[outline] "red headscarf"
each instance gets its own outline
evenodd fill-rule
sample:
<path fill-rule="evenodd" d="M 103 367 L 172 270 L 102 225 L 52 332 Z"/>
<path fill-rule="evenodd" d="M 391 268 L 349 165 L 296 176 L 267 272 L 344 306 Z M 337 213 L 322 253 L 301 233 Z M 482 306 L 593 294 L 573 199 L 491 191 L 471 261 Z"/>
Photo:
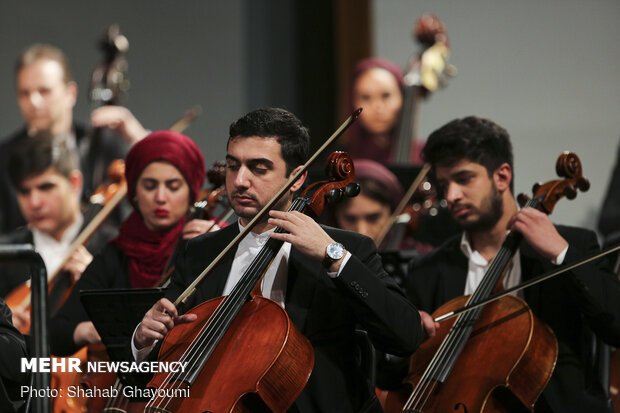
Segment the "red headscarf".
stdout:
<path fill-rule="evenodd" d="M 178 169 L 187 181 L 194 200 L 203 184 L 206 175 L 203 155 L 194 142 L 188 137 L 179 133 L 168 131 L 158 131 L 151 134 L 132 146 L 127 156 L 125 173 L 128 191 L 128 198 L 132 201 L 135 196 L 136 183 L 140 175 L 147 165 L 155 161 L 168 161 Z M 176 225 L 166 231 L 154 231 L 147 228 L 139 212 L 135 210 L 122 224 L 119 230 L 119 236 L 112 241 L 129 257 L 129 274 L 132 288 L 142 288 L 154 286 L 161 277 L 164 268 L 180 235 L 186 218 L 181 219 Z"/>

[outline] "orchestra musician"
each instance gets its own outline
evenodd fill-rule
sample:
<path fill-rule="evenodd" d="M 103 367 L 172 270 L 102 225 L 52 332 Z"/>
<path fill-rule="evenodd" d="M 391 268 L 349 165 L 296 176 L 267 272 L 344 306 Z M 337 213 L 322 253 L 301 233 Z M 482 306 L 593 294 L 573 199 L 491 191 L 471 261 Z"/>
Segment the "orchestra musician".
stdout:
<path fill-rule="evenodd" d="M 156 286 L 162 280 L 163 270 L 179 239 L 188 239 L 210 230 L 214 231 L 221 228 L 211 220 L 195 219 L 188 222 L 187 218 L 190 208 L 196 200 L 205 179 L 205 168 L 203 156 L 196 144 L 188 137 L 180 133 L 169 131 L 158 131 L 150 134 L 131 148 L 127 155 L 125 173 L 127 184 L 127 197 L 135 209 L 120 227 L 118 236 L 109 241 L 86 269 L 65 303 L 50 321 L 50 343 L 52 354 L 63 356 L 73 353 L 86 344 L 100 343 L 101 339 L 80 301 L 79 291 L 116 288 L 148 288 Z"/>
<path fill-rule="evenodd" d="M 41 44 L 36 44 L 29 47 L 18 57 L 15 70 L 17 101 L 25 126 L 11 135 L 3 139 L 0 148 L 0 233 L 7 233 L 25 223 L 15 200 L 15 195 L 8 183 L 8 154 L 14 145 L 38 133 L 47 133 L 60 139 L 67 139 L 68 147 L 78 155 L 80 169 L 84 178 L 83 193 L 86 200 L 102 182 L 109 165 L 115 159 L 124 158 L 129 146 L 144 137 L 148 133 L 128 109 L 120 106 L 102 106 L 91 113 L 91 125 L 96 128 L 109 128 L 96 139 L 93 139 L 84 126 L 73 121 L 73 110 L 77 98 L 78 88 L 72 76 L 68 61 L 61 50 L 53 46 Z"/>
<path fill-rule="evenodd" d="M 8 165 L 10 182 L 15 191 L 18 205 L 28 225 L 14 230 L 0 238 L 0 244 L 15 244 L 32 243 L 44 261 L 48 275 L 54 274 L 67 255 L 73 240 L 87 223 L 80 209 L 80 196 L 83 180 L 75 154 L 63 142 L 57 143 L 50 135 L 40 134 L 33 138 L 22 140 L 17 143 L 11 152 Z M 80 246 L 66 263 L 63 272 L 58 276 L 50 293 L 49 308 L 56 308 L 66 288 L 73 283 L 92 260 L 92 254 L 99 251 L 113 232 L 110 228 L 102 226 L 90 239 L 86 246 Z M 5 297 L 29 279 L 28 267 L 21 263 L 7 262 L 0 267 L 0 296 Z M 28 324 L 30 318 L 29 309 L 13 309 L 13 324 L 18 328 Z"/>
<path fill-rule="evenodd" d="M 418 312 L 384 271 L 372 240 L 356 233 L 321 226 L 306 215 L 296 212 L 284 212 L 292 201 L 293 193 L 303 185 L 305 174 L 297 181 L 271 211 L 269 217 L 257 224 L 238 246 L 204 281 L 184 305 L 177 308 L 171 303 L 278 191 L 308 158 L 309 144 L 308 131 L 294 115 L 282 109 L 269 108 L 254 110 L 231 124 L 227 148 L 226 191 L 239 222 L 216 232 L 191 239 L 184 253 L 178 260 L 166 298 L 159 301 L 149 310 L 135 331 L 131 344 L 134 358 L 143 360 L 151 350 L 176 324 L 192 322 L 196 316 L 185 312 L 205 300 L 228 294 L 268 237 L 285 242 L 260 283 L 262 295 L 282 305 L 295 325 L 310 341 L 314 350 L 314 368 L 306 386 L 290 411 L 315 412 L 337 411 L 341 412 L 382 411 L 371 384 L 357 365 L 353 349 L 355 328 L 358 323 L 366 329 L 374 345 L 380 349 L 401 355 L 411 354 L 422 338 Z M 273 232 L 277 225 L 289 232 L 278 234 Z"/>
<path fill-rule="evenodd" d="M 383 165 L 370 159 L 356 159 L 354 162 L 356 182 L 360 185 L 360 194 L 354 197 L 348 198 L 334 205 L 334 215 L 337 226 L 342 229 L 356 232 L 371 238 L 377 243 L 381 229 L 388 223 L 390 216 L 400 201 L 403 195 L 403 189 L 396 176 Z"/>
<path fill-rule="evenodd" d="M 419 308 L 426 334 L 432 337 L 438 327 L 429 314 L 449 300 L 474 291 L 509 231 L 518 231 L 525 237 L 503 282 L 505 287 L 513 286 L 564 263 L 570 263 L 599 247 L 594 233 L 584 229 L 552 224 L 547 215 L 533 208 L 519 209 L 513 196 L 513 161 L 512 148 L 507 130 L 488 120 L 472 116 L 450 122 L 430 134 L 423 152 L 424 159 L 431 164 L 452 214 L 464 231 L 429 254 L 413 260 L 405 285 L 407 296 Z M 581 266 L 553 279 L 524 290 L 520 293 L 536 316 L 554 331 L 559 347 L 557 363 L 550 381 L 536 404 L 535 412 L 609 412 L 599 377 L 588 370 L 590 353 L 587 337 L 589 329 L 601 340 L 617 346 L 620 342 L 620 285 L 603 262 Z"/>
<path fill-rule="evenodd" d="M 353 72 L 351 92 L 352 109 L 362 107 L 363 111 L 358 122 L 351 127 L 345 150 L 351 155 L 354 160 L 359 158 L 370 159 L 384 163 L 393 161 L 397 146 L 399 117 L 403 103 L 403 97 L 404 83 L 402 69 L 396 64 L 388 59 L 374 57 L 361 60 L 356 65 Z M 421 164 L 420 153 L 423 144 L 417 140 L 411 150 L 410 161 L 414 164 Z"/>

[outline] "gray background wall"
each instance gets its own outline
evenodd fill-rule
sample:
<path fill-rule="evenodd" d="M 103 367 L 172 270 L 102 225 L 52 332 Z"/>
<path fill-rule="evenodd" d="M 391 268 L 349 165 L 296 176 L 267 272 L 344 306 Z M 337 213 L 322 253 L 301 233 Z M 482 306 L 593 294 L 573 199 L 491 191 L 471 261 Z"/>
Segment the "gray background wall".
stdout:
<path fill-rule="evenodd" d="M 515 143 L 516 192 L 529 192 L 533 181 L 555 179 L 554 162 L 561 150 L 572 149 L 581 156 L 586 176 L 592 180 L 592 189 L 571 202 L 559 202 L 553 217 L 556 222 L 594 227 L 619 142 L 620 85 L 616 78 L 620 64 L 620 3 L 616 0 L 517 0 L 434 0 L 376 0 L 373 7 L 374 19 L 375 53 L 403 64 L 417 48 L 410 36 L 412 22 L 425 11 L 437 14 L 447 26 L 452 48 L 452 61 L 460 71 L 445 90 L 438 91 L 422 108 L 420 128 L 421 137 L 453 118 L 474 114 L 493 119 L 508 129 Z M 295 1 L 270 0 L 185 0 L 181 2 L 136 0 L 78 1 L 52 1 L 34 0 L 26 2 L 1 2 L 0 13 L 0 136 L 5 136 L 22 124 L 15 102 L 13 66 L 15 56 L 30 43 L 45 41 L 63 48 L 70 59 L 81 90 L 75 118 L 87 121 L 89 110 L 86 95 L 90 73 L 101 57 L 95 45 L 110 23 L 118 23 L 130 42 L 129 60 L 130 94 L 125 104 L 150 129 L 163 129 L 190 107 L 200 103 L 204 114 L 185 131 L 201 146 L 208 164 L 223 156 L 229 122 L 256 106 L 283 105 L 295 111 L 299 67 L 295 65 L 293 33 L 294 23 L 284 19 L 293 13 Z"/>
<path fill-rule="evenodd" d="M 436 92 L 422 108 L 420 119 L 420 135 L 425 138 L 432 130 L 455 118 L 472 115 L 490 118 L 506 128 L 511 134 L 515 153 L 516 191 L 530 193 L 532 183 L 556 178 L 554 166 L 558 155 L 565 150 L 575 151 L 583 162 L 584 173 L 591 181 L 591 189 L 574 200 L 559 202 L 552 216 L 554 222 L 585 226 L 594 228 L 615 159 L 620 137 L 620 84 L 618 77 L 620 62 L 620 3 L 616 0 L 471 0 L 467 1 L 451 0 L 392 0 L 374 2 L 375 53 L 403 64 L 417 48 L 410 34 L 413 21 L 423 13 L 434 13 L 446 24 L 452 51 L 451 61 L 458 67 L 458 74 L 445 89 Z"/>

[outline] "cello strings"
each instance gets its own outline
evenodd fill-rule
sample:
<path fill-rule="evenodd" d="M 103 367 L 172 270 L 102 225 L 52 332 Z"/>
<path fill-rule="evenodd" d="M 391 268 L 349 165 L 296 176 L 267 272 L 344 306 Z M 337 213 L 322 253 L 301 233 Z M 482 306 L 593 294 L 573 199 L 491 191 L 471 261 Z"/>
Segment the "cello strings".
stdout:
<path fill-rule="evenodd" d="M 179 386 L 193 373 L 205 352 L 212 353 L 224 334 L 225 330 L 236 316 L 240 308 L 245 302 L 244 298 L 258 281 L 264 269 L 259 274 L 258 270 L 269 263 L 284 242 L 270 239 L 263 246 L 257 256 L 252 262 L 229 296 L 220 303 L 210 318 L 205 322 L 197 335 L 186 349 L 181 357 L 180 361 L 185 361 L 189 357 L 187 373 L 177 378 L 172 385 L 174 389 Z M 289 209 L 299 211 L 304 209 L 306 205 L 306 199 L 296 198 Z M 170 383 L 171 376 L 175 373 L 168 373 L 163 384 Z M 147 406 L 151 405 L 156 397 L 155 395 Z M 279 227 L 275 230 L 279 232 L 285 232 Z M 161 407 L 162 399 L 156 407 Z M 167 400 L 165 407 L 172 401 Z M 235 306 L 239 308 L 233 312 Z M 205 334 L 206 328 L 210 329 Z"/>
<path fill-rule="evenodd" d="M 113 389 L 117 390 L 117 395 L 107 400 L 103 411 L 105 412 L 110 409 L 118 405 L 119 403 L 119 399 L 123 400 L 123 398 L 120 391 L 122 387 L 122 384 L 120 383 L 120 379 L 117 377 L 113 386 Z"/>
<path fill-rule="evenodd" d="M 268 240 L 268 244 L 265 244 L 257 256 L 257 257 L 246 271 L 236 287 L 226 301 L 233 303 L 239 302 L 238 307 L 241 307 L 245 303 L 241 299 L 248 294 L 251 289 L 258 281 L 257 279 L 264 269 L 258 273 L 261 267 L 265 267 L 269 263 L 280 248 L 282 242 L 273 240 Z M 222 308 L 223 312 L 218 309 L 218 314 L 210 325 L 216 324 L 213 330 L 220 330 L 222 324 L 226 324 L 235 317 L 236 313 L 233 313 L 226 308 Z M 280 228 L 278 232 L 284 232 Z M 304 205 L 300 201 L 298 204 Z M 293 210 L 293 206 L 288 210 Z M 251 275 L 256 273 L 256 277 Z M 218 317 L 221 312 L 222 317 Z"/>
<path fill-rule="evenodd" d="M 438 378 L 436 373 L 441 373 L 440 377 L 446 377 L 462 350 L 482 310 L 477 311 L 471 311 L 471 317 L 458 317 L 447 336 L 442 343 L 405 404 L 405 409 L 410 409 L 415 404 L 421 407 L 427 402 L 431 392 L 436 386 L 438 381 L 429 378 Z M 490 277 L 483 277 L 481 284 L 474 292 L 466 304 L 477 302 L 490 294 L 498 281 L 501 274 L 516 250 L 517 242 L 514 249 L 503 246 L 493 260 L 486 274 L 495 274 Z M 533 207 L 537 206 L 539 202 L 537 198 L 529 200 L 526 206 Z M 448 353 L 448 360 L 443 360 Z"/>

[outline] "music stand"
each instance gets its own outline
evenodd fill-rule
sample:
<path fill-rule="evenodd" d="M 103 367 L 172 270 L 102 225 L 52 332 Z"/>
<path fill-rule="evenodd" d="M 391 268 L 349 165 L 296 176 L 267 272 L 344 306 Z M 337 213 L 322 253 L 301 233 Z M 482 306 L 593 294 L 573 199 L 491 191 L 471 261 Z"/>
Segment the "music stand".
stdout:
<path fill-rule="evenodd" d="M 152 288 L 150 289 L 123 289 L 89 290 L 80 291 L 80 298 L 82 303 L 101 338 L 107 350 L 108 354 L 112 360 L 124 360 L 127 355 L 127 347 L 135 329 L 146 313 L 160 298 L 164 297 L 165 288 Z"/>

